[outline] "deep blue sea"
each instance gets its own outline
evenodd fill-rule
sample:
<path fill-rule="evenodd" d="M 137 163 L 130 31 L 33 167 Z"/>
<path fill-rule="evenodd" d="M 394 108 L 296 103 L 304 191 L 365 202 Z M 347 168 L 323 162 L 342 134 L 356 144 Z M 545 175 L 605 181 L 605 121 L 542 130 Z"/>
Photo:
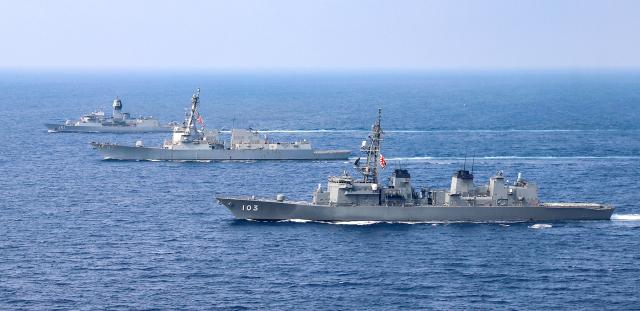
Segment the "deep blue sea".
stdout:
<path fill-rule="evenodd" d="M 522 309 L 640 310 L 640 72 L 469 72 L 411 73 L 112 73 L 0 72 L 0 190 L 0 309 L 75 310 L 185 309 L 271 310 Z M 124 110 L 136 115 L 153 115 L 164 121 L 181 120 L 195 87 L 201 87 L 202 117 L 210 128 L 248 127 L 265 130 L 275 140 L 309 139 L 317 148 L 357 148 L 368 132 L 379 107 L 383 107 L 384 155 L 391 167 L 409 168 L 415 186 L 448 187 L 451 174 L 474 156 L 476 182 L 484 184 L 492 173 L 503 169 L 511 180 L 519 172 L 538 183 L 544 201 L 579 201 L 611 203 L 617 208 L 612 221 L 542 223 L 485 224 L 262 222 L 238 221 L 214 199 L 216 195 L 252 195 L 272 197 L 281 192 L 293 199 L 307 200 L 318 183 L 326 183 L 327 176 L 353 169 L 349 161 L 296 161 L 184 163 L 103 161 L 89 146 L 90 141 L 160 144 L 168 134 L 93 134 L 47 133 L 43 123 L 77 117 L 98 107 L 108 108 L 115 95 L 123 100 Z"/>

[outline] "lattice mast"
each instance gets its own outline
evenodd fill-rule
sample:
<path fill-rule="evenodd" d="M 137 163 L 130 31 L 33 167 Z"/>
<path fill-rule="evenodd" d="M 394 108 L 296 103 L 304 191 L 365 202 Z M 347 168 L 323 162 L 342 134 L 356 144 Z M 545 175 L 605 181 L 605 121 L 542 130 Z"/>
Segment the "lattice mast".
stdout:
<path fill-rule="evenodd" d="M 191 109 L 187 117 L 186 121 L 186 134 L 189 135 L 193 132 L 196 132 L 195 123 L 198 114 L 199 98 L 200 90 L 198 87 L 193 95 L 191 101 Z"/>
<path fill-rule="evenodd" d="M 372 128 L 371 134 L 368 136 L 368 140 L 364 141 L 361 146 L 361 150 L 366 156 L 366 163 L 362 166 L 359 165 L 360 158 L 359 157 L 355 164 L 357 169 L 363 174 L 364 182 L 377 184 L 379 180 L 379 172 L 380 152 L 381 142 L 383 139 L 383 133 L 381 126 L 381 107 L 378 110 L 378 117 Z"/>

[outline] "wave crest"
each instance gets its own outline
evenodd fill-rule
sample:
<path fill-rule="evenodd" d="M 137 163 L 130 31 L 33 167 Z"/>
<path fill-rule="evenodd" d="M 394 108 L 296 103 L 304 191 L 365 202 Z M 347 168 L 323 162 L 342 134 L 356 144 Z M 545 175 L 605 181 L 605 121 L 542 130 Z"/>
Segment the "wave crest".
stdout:
<path fill-rule="evenodd" d="M 529 228 L 536 229 L 543 229 L 552 228 L 552 225 L 550 224 L 535 224 L 528 226 Z"/>
<path fill-rule="evenodd" d="M 614 221 L 640 221 L 640 214 L 614 214 L 611 216 L 611 220 Z"/>
<path fill-rule="evenodd" d="M 475 160 L 541 160 L 593 160 L 608 159 L 629 160 L 640 159 L 640 156 L 484 156 L 482 157 L 475 157 Z M 422 161 L 462 161 L 466 159 L 463 157 L 440 157 L 418 156 L 413 157 L 396 157 L 384 158 L 388 161 L 413 161 L 417 162 Z M 471 160 L 468 157 L 467 160 Z"/>
<path fill-rule="evenodd" d="M 639 131 L 636 129 L 386 129 L 385 133 L 502 133 L 506 132 L 523 133 L 548 133 L 571 132 L 605 132 L 628 131 Z M 371 131 L 368 129 L 268 129 L 260 130 L 258 129 L 259 132 L 266 133 L 367 133 Z M 225 129 L 220 131 L 228 134 L 231 130 Z"/>

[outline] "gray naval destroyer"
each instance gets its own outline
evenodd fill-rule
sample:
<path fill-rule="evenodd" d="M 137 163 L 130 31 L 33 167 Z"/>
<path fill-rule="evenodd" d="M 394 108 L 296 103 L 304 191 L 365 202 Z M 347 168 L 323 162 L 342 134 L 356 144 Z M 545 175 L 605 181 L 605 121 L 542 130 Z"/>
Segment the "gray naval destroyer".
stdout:
<path fill-rule="evenodd" d="M 112 115 L 108 116 L 103 110 L 99 109 L 91 113 L 84 115 L 76 120 L 67 120 L 61 124 L 45 124 L 49 132 L 73 132 L 96 133 L 131 133 L 154 132 L 171 132 L 176 123 L 161 124 L 157 119 L 150 116 L 141 116 L 137 118 L 132 118 L 129 113 L 122 112 L 122 101 L 117 97 L 112 104 L 113 110 Z"/>
<path fill-rule="evenodd" d="M 383 134 L 380 123 L 380 110 L 377 120 L 367 141 L 363 141 L 361 149 L 367 156 L 364 165 L 360 165 L 360 157 L 355 161 L 354 166 L 362 175 L 361 179 L 355 179 L 345 172 L 340 176 L 329 177 L 326 191 L 320 183 L 313 194 L 312 202 L 289 201 L 280 193 L 272 199 L 251 197 L 217 197 L 218 201 L 229 209 L 237 219 L 258 220 L 283 220 L 292 219 L 326 221 L 377 221 L 400 222 L 514 222 L 537 221 L 590 220 L 609 220 L 615 208 L 608 205 L 588 203 L 543 203 L 538 199 L 536 183 L 524 180 L 520 172 L 514 184 L 506 183 L 504 174 L 500 171 L 491 177 L 488 185 L 475 186 L 473 173 L 465 169 L 456 171 L 451 178 L 450 190 L 431 189 L 427 187 L 418 189 L 411 186 L 411 174 L 405 169 L 395 169 L 389 179 L 387 186 L 381 186 L 379 179 L 379 168 L 384 169 L 386 162 L 380 152 L 380 146 Z"/>
<path fill-rule="evenodd" d="M 92 147 L 102 154 L 105 159 L 121 160 L 182 161 L 242 160 L 332 160 L 347 159 L 352 152 L 348 150 L 315 150 L 308 141 L 304 140 L 292 142 L 274 142 L 254 130 L 232 129 L 230 143 L 219 138 L 220 132 L 216 130 L 206 130 L 203 125 L 199 129 L 197 123 L 203 124 L 201 117 L 198 112 L 200 101 L 200 88 L 191 98 L 191 107 L 185 118 L 183 124 L 174 128 L 171 140 L 166 140 L 161 147 L 145 147 L 141 141 L 136 142 L 135 146 L 128 146 L 109 143 L 103 143 L 91 142 Z"/>

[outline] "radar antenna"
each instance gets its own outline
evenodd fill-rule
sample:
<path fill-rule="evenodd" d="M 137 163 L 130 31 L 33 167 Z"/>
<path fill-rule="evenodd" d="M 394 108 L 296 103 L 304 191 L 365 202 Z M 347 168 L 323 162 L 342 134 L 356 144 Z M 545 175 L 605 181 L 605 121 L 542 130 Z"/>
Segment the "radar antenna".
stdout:
<path fill-rule="evenodd" d="M 368 137 L 368 141 L 364 141 L 361 147 L 361 151 L 367 156 L 363 166 L 359 166 L 359 159 L 354 163 L 356 167 L 362 175 L 365 183 L 378 183 L 379 179 L 379 172 L 378 168 L 379 162 L 381 141 L 384 133 L 381 127 L 381 108 L 379 108 L 377 119 L 372 128 L 372 132 Z"/>
<path fill-rule="evenodd" d="M 475 154 L 474 152 L 472 159 L 471 174 L 475 173 L 474 172 L 475 158 Z"/>
<path fill-rule="evenodd" d="M 193 132 L 197 132 L 195 127 L 195 123 L 198 113 L 199 100 L 200 88 L 197 88 L 195 93 L 193 95 L 191 101 L 191 108 L 186 120 L 185 120 L 187 125 L 186 130 L 186 134 L 189 135 Z"/>
<path fill-rule="evenodd" d="M 467 171 L 466 170 L 466 164 L 467 158 L 467 154 L 465 153 L 463 165 L 463 170 Z"/>

